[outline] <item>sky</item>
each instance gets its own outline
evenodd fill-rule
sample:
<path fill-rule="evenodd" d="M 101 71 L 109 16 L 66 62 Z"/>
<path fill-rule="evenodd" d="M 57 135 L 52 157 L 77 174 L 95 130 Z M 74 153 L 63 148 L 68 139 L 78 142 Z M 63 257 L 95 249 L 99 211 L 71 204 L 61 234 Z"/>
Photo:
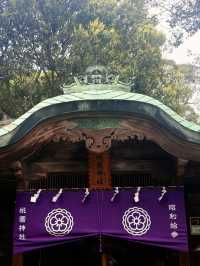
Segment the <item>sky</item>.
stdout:
<path fill-rule="evenodd" d="M 163 58 L 173 60 L 178 64 L 190 64 L 194 63 L 194 60 L 195 56 L 200 56 L 200 31 L 197 32 L 197 33 L 191 36 L 186 37 L 183 39 L 183 43 L 178 47 L 176 48 L 172 46 L 168 50 L 164 49 L 163 52 Z M 152 14 L 161 14 L 163 15 L 159 15 L 159 23 L 157 27 L 158 29 L 159 30 L 165 33 L 167 40 L 170 40 L 171 35 L 170 31 L 171 32 L 170 28 L 166 22 L 167 18 L 167 15 L 163 13 L 158 9 L 152 9 Z M 191 105 L 199 115 L 200 113 L 200 85 L 198 81 L 195 91 L 191 100 Z"/>
<path fill-rule="evenodd" d="M 183 42 L 180 46 L 176 48 L 172 48 L 172 50 L 170 51 L 164 51 L 163 53 L 163 57 L 165 58 L 174 60 L 178 64 L 191 63 L 192 65 L 194 58 L 191 54 L 196 55 L 200 54 L 199 43 L 200 45 L 200 31 L 190 37 L 185 38 Z M 166 31 L 166 29 L 165 29 L 166 35 L 169 36 L 169 32 Z M 162 28 L 161 26 L 158 28 Z"/>
<path fill-rule="evenodd" d="M 165 50 L 163 53 L 163 57 L 169 59 L 174 60 L 177 64 L 192 63 L 193 63 L 194 57 L 190 55 L 192 54 L 196 55 L 200 55 L 200 51 L 199 47 L 200 43 L 200 31 L 198 32 L 192 36 L 185 37 L 182 44 L 178 47 L 177 48 L 171 47 L 171 49 L 167 51 Z M 151 14 L 155 14 L 158 15 L 159 21 L 159 23 L 157 27 L 158 29 L 159 30 L 165 33 L 167 39 L 170 40 L 171 32 L 170 34 L 171 30 L 170 28 L 166 22 L 168 18 L 168 15 L 160 10 L 159 8 L 152 8 L 150 11 Z M 166 0 L 166 6 L 167 4 L 167 0 Z M 191 53 L 189 53 L 190 50 Z"/>
<path fill-rule="evenodd" d="M 200 43 L 200 31 L 194 35 L 185 39 L 183 43 L 177 48 L 173 48 L 172 52 L 167 52 L 167 51 L 163 53 L 163 57 L 174 60 L 175 61 L 179 64 L 188 63 L 192 63 L 193 61 L 193 57 L 187 52 L 191 50 L 192 54 L 196 55 L 200 53 L 199 45 Z"/>

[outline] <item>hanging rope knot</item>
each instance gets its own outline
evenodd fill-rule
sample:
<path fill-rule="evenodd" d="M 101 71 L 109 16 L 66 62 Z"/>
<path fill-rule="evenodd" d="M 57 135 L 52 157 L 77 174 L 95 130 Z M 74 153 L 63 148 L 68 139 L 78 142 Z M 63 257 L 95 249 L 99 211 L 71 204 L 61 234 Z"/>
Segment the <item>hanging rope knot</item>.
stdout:
<path fill-rule="evenodd" d="M 31 197 L 30 202 L 32 203 L 36 203 L 39 197 L 41 192 L 42 192 L 42 189 L 40 189 L 32 196 Z"/>
<path fill-rule="evenodd" d="M 53 203 L 57 202 L 57 201 L 60 197 L 63 192 L 63 189 L 61 188 L 56 195 L 52 198 L 52 202 L 55 202 Z"/>
<path fill-rule="evenodd" d="M 86 203 L 85 202 L 90 193 L 88 188 L 86 188 L 85 192 L 83 200 L 82 198 L 82 203 Z"/>
<path fill-rule="evenodd" d="M 111 202 L 115 202 L 114 201 L 116 197 L 119 193 L 119 187 L 116 187 L 114 191 L 114 193 L 111 199 L 110 200 Z"/>
<path fill-rule="evenodd" d="M 134 195 L 134 200 L 136 203 L 140 201 L 139 195 L 140 193 L 141 187 L 138 187 L 137 190 Z"/>
<path fill-rule="evenodd" d="M 158 201 L 161 201 L 166 193 L 167 193 L 166 187 L 162 187 L 161 195 L 158 199 Z"/>

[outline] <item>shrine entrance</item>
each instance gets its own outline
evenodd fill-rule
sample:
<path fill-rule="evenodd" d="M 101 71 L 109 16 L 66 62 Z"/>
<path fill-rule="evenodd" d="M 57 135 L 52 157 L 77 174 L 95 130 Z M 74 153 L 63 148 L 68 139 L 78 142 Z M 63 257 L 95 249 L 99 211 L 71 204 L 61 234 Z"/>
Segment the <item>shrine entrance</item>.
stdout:
<path fill-rule="evenodd" d="M 199 251 L 199 245 L 192 246 L 193 237 L 188 229 L 189 219 L 193 216 L 199 218 L 199 207 L 193 212 L 192 207 L 197 206 L 196 194 L 191 201 L 187 194 L 185 178 L 192 178 L 194 186 L 199 182 L 200 166 L 200 128 L 184 120 L 167 107 L 150 97 L 131 92 L 131 87 L 116 80 L 102 84 L 85 84 L 86 79 L 82 79 L 66 89 L 67 94 L 45 100 L 9 126 L 0 132 L 0 180 L 2 195 L 0 227 L 0 254 L 4 261 L 1 266 L 11 266 L 12 255 L 19 254 L 12 260 L 15 266 L 95 265 L 107 266 L 111 265 L 190 266 L 188 253 Z M 100 243 L 100 235 L 109 238 Z M 7 205 L 5 199 L 10 198 Z M 11 232 L 15 223 L 14 232 Z M 187 244 L 190 240 L 189 250 Z M 194 265 L 198 265 L 195 260 Z"/>
<path fill-rule="evenodd" d="M 17 221 L 15 233 L 19 245 L 15 245 L 15 253 L 24 252 L 20 262 L 15 266 L 54 266 L 58 264 L 64 265 L 119 266 L 145 265 L 152 266 L 187 266 L 187 261 L 182 258 L 182 248 L 178 247 L 178 251 L 172 251 L 167 247 L 176 250 L 181 242 L 176 240 L 173 230 L 169 231 L 170 226 L 168 202 L 177 204 L 178 217 L 177 224 L 185 225 L 185 218 L 180 219 L 184 212 L 183 188 L 169 187 L 165 190 L 161 183 L 167 183 L 169 177 L 173 176 L 175 167 L 168 167 L 174 164 L 173 158 L 154 143 L 146 140 L 131 140 L 123 143 L 114 142 L 110 151 L 97 154 L 86 150 L 84 143 L 71 144 L 67 143 L 51 143 L 43 148 L 40 152 L 29 159 L 29 168 L 37 170 L 36 166 L 44 171 L 48 167 L 47 173 L 29 181 L 28 191 L 20 191 L 16 201 L 16 215 L 20 216 L 22 210 L 26 209 L 25 213 L 27 220 L 26 227 L 23 240 L 31 239 L 32 250 L 21 239 L 21 225 L 20 217 L 15 216 Z M 126 230 L 123 229 L 122 220 L 126 210 L 134 206 L 139 206 L 148 212 L 151 218 L 151 228 L 153 235 L 147 240 L 147 235 L 142 241 L 142 235 L 140 243 L 147 243 L 146 245 L 138 244 L 137 240 L 130 242 Z M 66 235 L 62 237 L 62 243 L 59 244 L 60 236 L 49 238 L 49 245 L 46 239 L 52 236 L 52 231 L 47 228 L 46 219 L 57 207 L 69 210 L 77 226 L 71 231 L 68 240 Z M 31 225 L 27 222 L 32 221 L 31 217 L 36 217 L 40 223 Z M 100 236 L 102 232 L 108 237 L 100 242 Z M 91 237 L 81 238 L 86 234 L 91 233 Z M 162 238 L 162 244 L 165 248 L 158 247 Z M 59 154 L 59 162 L 53 162 Z M 158 219 L 165 217 L 163 221 L 158 223 Z M 64 160 L 67 155 L 68 165 Z M 159 215 L 159 210 L 166 212 Z M 175 208 L 172 214 L 176 216 Z M 147 227 L 148 231 L 150 227 L 149 222 Z M 98 230 L 101 222 L 102 228 Z M 164 239 L 160 236 L 162 231 Z M 87 186 L 89 190 L 89 196 L 87 192 Z M 119 190 L 116 195 L 117 186 Z M 120 152 L 121 157 L 117 158 Z M 186 235 L 180 238 L 185 239 Z M 118 221 L 116 225 L 113 221 Z M 92 236 L 95 232 L 97 236 Z M 61 191 L 62 187 L 66 188 Z"/>
<path fill-rule="evenodd" d="M 88 266 L 135 266 L 141 265 L 156 266 L 175 266 L 179 265 L 180 259 L 179 253 L 175 251 L 168 250 L 168 249 L 145 245 L 129 243 L 129 242 L 110 239 L 106 239 L 103 246 L 103 252 L 99 252 L 100 244 L 99 239 L 89 239 L 66 244 L 51 247 L 30 252 L 24 253 L 24 266 L 53 266 L 58 265 L 77 266 L 81 265 Z"/>

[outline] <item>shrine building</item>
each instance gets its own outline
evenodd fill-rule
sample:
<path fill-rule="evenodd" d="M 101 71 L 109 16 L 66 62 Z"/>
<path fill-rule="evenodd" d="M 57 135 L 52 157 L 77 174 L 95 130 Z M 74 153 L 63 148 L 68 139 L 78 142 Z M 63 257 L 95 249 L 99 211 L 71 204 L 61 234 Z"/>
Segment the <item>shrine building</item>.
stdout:
<path fill-rule="evenodd" d="M 0 129 L 0 266 L 48 266 L 60 265 L 75 266 L 81 265 L 122 266 L 140 265 L 157 266 L 200 266 L 200 126 L 186 120 L 157 100 L 148 96 L 131 92 L 131 84 L 123 84 L 119 78 L 108 74 L 103 67 L 88 68 L 84 76 L 75 78 L 75 83 L 63 88 L 63 94 L 43 101 L 14 121 Z"/>

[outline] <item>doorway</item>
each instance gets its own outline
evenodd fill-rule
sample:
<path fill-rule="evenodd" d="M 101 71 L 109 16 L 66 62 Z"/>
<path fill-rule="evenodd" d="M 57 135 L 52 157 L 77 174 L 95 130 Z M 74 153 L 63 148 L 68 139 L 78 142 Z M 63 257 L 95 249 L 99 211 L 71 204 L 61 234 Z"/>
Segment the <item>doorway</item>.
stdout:
<path fill-rule="evenodd" d="M 102 255 L 99 250 L 99 239 L 85 239 L 78 241 L 69 243 L 51 247 L 46 248 L 34 251 L 25 253 L 23 266 L 81 266 L 102 266 Z M 106 254 L 106 262 L 103 263 L 107 266 L 175 266 L 179 266 L 179 253 L 177 252 L 158 247 L 143 245 L 125 241 L 113 239 L 104 239 L 103 244 L 103 253 Z"/>
<path fill-rule="evenodd" d="M 80 266 L 78 265 L 87 266 L 101 266 L 100 259 L 100 254 L 98 248 L 98 242 L 94 239 L 88 239 L 86 240 L 82 240 L 65 244 L 63 244 L 42 249 L 25 253 L 24 252 L 23 266 Z"/>
<path fill-rule="evenodd" d="M 144 245 L 115 239 L 108 243 L 106 250 L 109 258 L 109 262 L 108 266 L 179 266 L 179 252 L 173 251 L 167 249 L 148 245 Z"/>

